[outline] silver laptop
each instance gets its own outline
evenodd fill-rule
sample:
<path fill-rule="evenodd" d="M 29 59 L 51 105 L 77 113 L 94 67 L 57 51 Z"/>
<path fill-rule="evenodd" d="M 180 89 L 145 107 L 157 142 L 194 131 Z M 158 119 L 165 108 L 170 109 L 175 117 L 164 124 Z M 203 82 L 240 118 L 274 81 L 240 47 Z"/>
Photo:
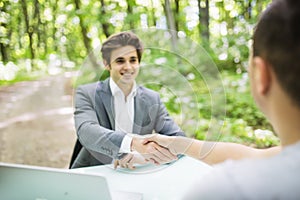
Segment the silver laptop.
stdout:
<path fill-rule="evenodd" d="M 75 172 L 65 169 L 60 169 L 13 164 L 4 163 L 0 163 L 0 199 L 7 200 L 98 200 L 125 199 L 142 199 L 141 194 L 137 195 L 134 193 L 121 192 L 115 191 L 112 194 L 109 189 L 106 178 L 98 174 L 86 174 Z"/>

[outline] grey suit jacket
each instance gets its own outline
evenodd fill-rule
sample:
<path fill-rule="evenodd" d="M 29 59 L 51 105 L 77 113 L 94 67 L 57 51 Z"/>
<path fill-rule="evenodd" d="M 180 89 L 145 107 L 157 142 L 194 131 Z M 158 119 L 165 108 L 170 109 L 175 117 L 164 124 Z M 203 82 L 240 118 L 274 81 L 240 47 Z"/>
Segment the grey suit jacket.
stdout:
<path fill-rule="evenodd" d="M 121 158 L 123 155 L 119 153 L 120 147 L 123 139 L 126 133 L 119 131 L 115 131 L 114 104 L 114 100 L 109 85 L 109 79 L 104 80 L 106 81 L 88 84 L 78 87 L 75 97 L 75 113 L 74 111 L 75 126 L 78 138 L 83 147 L 74 162 L 72 168 L 106 164 L 111 163 L 113 159 Z M 161 101 L 158 93 L 144 87 L 138 86 L 135 98 L 134 111 L 134 118 L 133 133 L 141 135 L 150 134 L 154 132 L 166 135 L 175 136 L 184 136 L 185 135 L 175 122 L 171 119 L 165 107 Z"/>

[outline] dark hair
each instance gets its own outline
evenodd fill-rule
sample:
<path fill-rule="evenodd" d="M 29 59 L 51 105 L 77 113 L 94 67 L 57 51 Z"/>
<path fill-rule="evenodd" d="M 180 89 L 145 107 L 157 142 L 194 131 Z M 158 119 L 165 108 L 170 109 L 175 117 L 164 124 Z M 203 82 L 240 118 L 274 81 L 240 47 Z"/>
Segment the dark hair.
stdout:
<path fill-rule="evenodd" d="M 262 15 L 255 29 L 253 39 L 253 56 L 259 56 L 266 60 L 270 65 L 272 67 L 279 82 L 282 87 L 298 106 L 300 107 L 300 80 L 299 82 L 300 71 L 300 1 L 296 0 L 274 0 Z"/>
<path fill-rule="evenodd" d="M 111 56 L 111 52 L 116 49 L 121 47 L 129 45 L 135 47 L 135 48 L 137 52 L 139 63 L 141 60 L 141 59 L 143 51 L 143 45 L 141 41 L 134 33 L 130 32 L 120 32 L 122 33 L 118 33 L 111 36 L 103 43 L 101 50 L 103 60 L 104 60 L 109 64 L 111 63 L 111 59 L 110 61 Z"/>

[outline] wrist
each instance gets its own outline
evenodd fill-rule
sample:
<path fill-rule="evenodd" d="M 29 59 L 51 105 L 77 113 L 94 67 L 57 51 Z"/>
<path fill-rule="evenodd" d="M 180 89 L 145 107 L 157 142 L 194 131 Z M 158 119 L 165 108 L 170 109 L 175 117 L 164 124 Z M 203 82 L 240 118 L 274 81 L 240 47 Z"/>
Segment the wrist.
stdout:
<path fill-rule="evenodd" d="M 137 138 L 136 137 L 132 137 L 132 139 L 130 147 L 131 152 L 136 151 L 135 145 L 136 143 Z"/>
<path fill-rule="evenodd" d="M 173 147 L 177 155 L 180 154 L 184 154 L 190 145 L 191 144 L 191 140 L 188 138 L 180 136 L 175 136 L 177 137 L 174 137 L 173 143 Z"/>
<path fill-rule="evenodd" d="M 131 147 L 132 137 L 127 135 L 125 135 L 122 141 L 119 151 L 119 153 L 130 153 L 131 151 Z"/>
<path fill-rule="evenodd" d="M 174 152 L 176 152 L 176 155 L 182 154 L 182 149 L 179 144 L 180 144 L 181 138 L 177 136 L 173 136 L 172 138 L 173 138 L 171 146 L 172 146 Z"/>

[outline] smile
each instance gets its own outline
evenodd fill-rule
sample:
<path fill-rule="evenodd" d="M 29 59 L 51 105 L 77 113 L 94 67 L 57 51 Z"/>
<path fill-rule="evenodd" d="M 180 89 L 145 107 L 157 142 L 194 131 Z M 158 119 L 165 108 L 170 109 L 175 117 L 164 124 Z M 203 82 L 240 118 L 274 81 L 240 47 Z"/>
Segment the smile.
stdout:
<path fill-rule="evenodd" d="M 127 73 L 119 73 L 123 76 L 130 76 L 134 74 L 134 72 L 128 73 L 130 72 L 125 72 Z"/>

